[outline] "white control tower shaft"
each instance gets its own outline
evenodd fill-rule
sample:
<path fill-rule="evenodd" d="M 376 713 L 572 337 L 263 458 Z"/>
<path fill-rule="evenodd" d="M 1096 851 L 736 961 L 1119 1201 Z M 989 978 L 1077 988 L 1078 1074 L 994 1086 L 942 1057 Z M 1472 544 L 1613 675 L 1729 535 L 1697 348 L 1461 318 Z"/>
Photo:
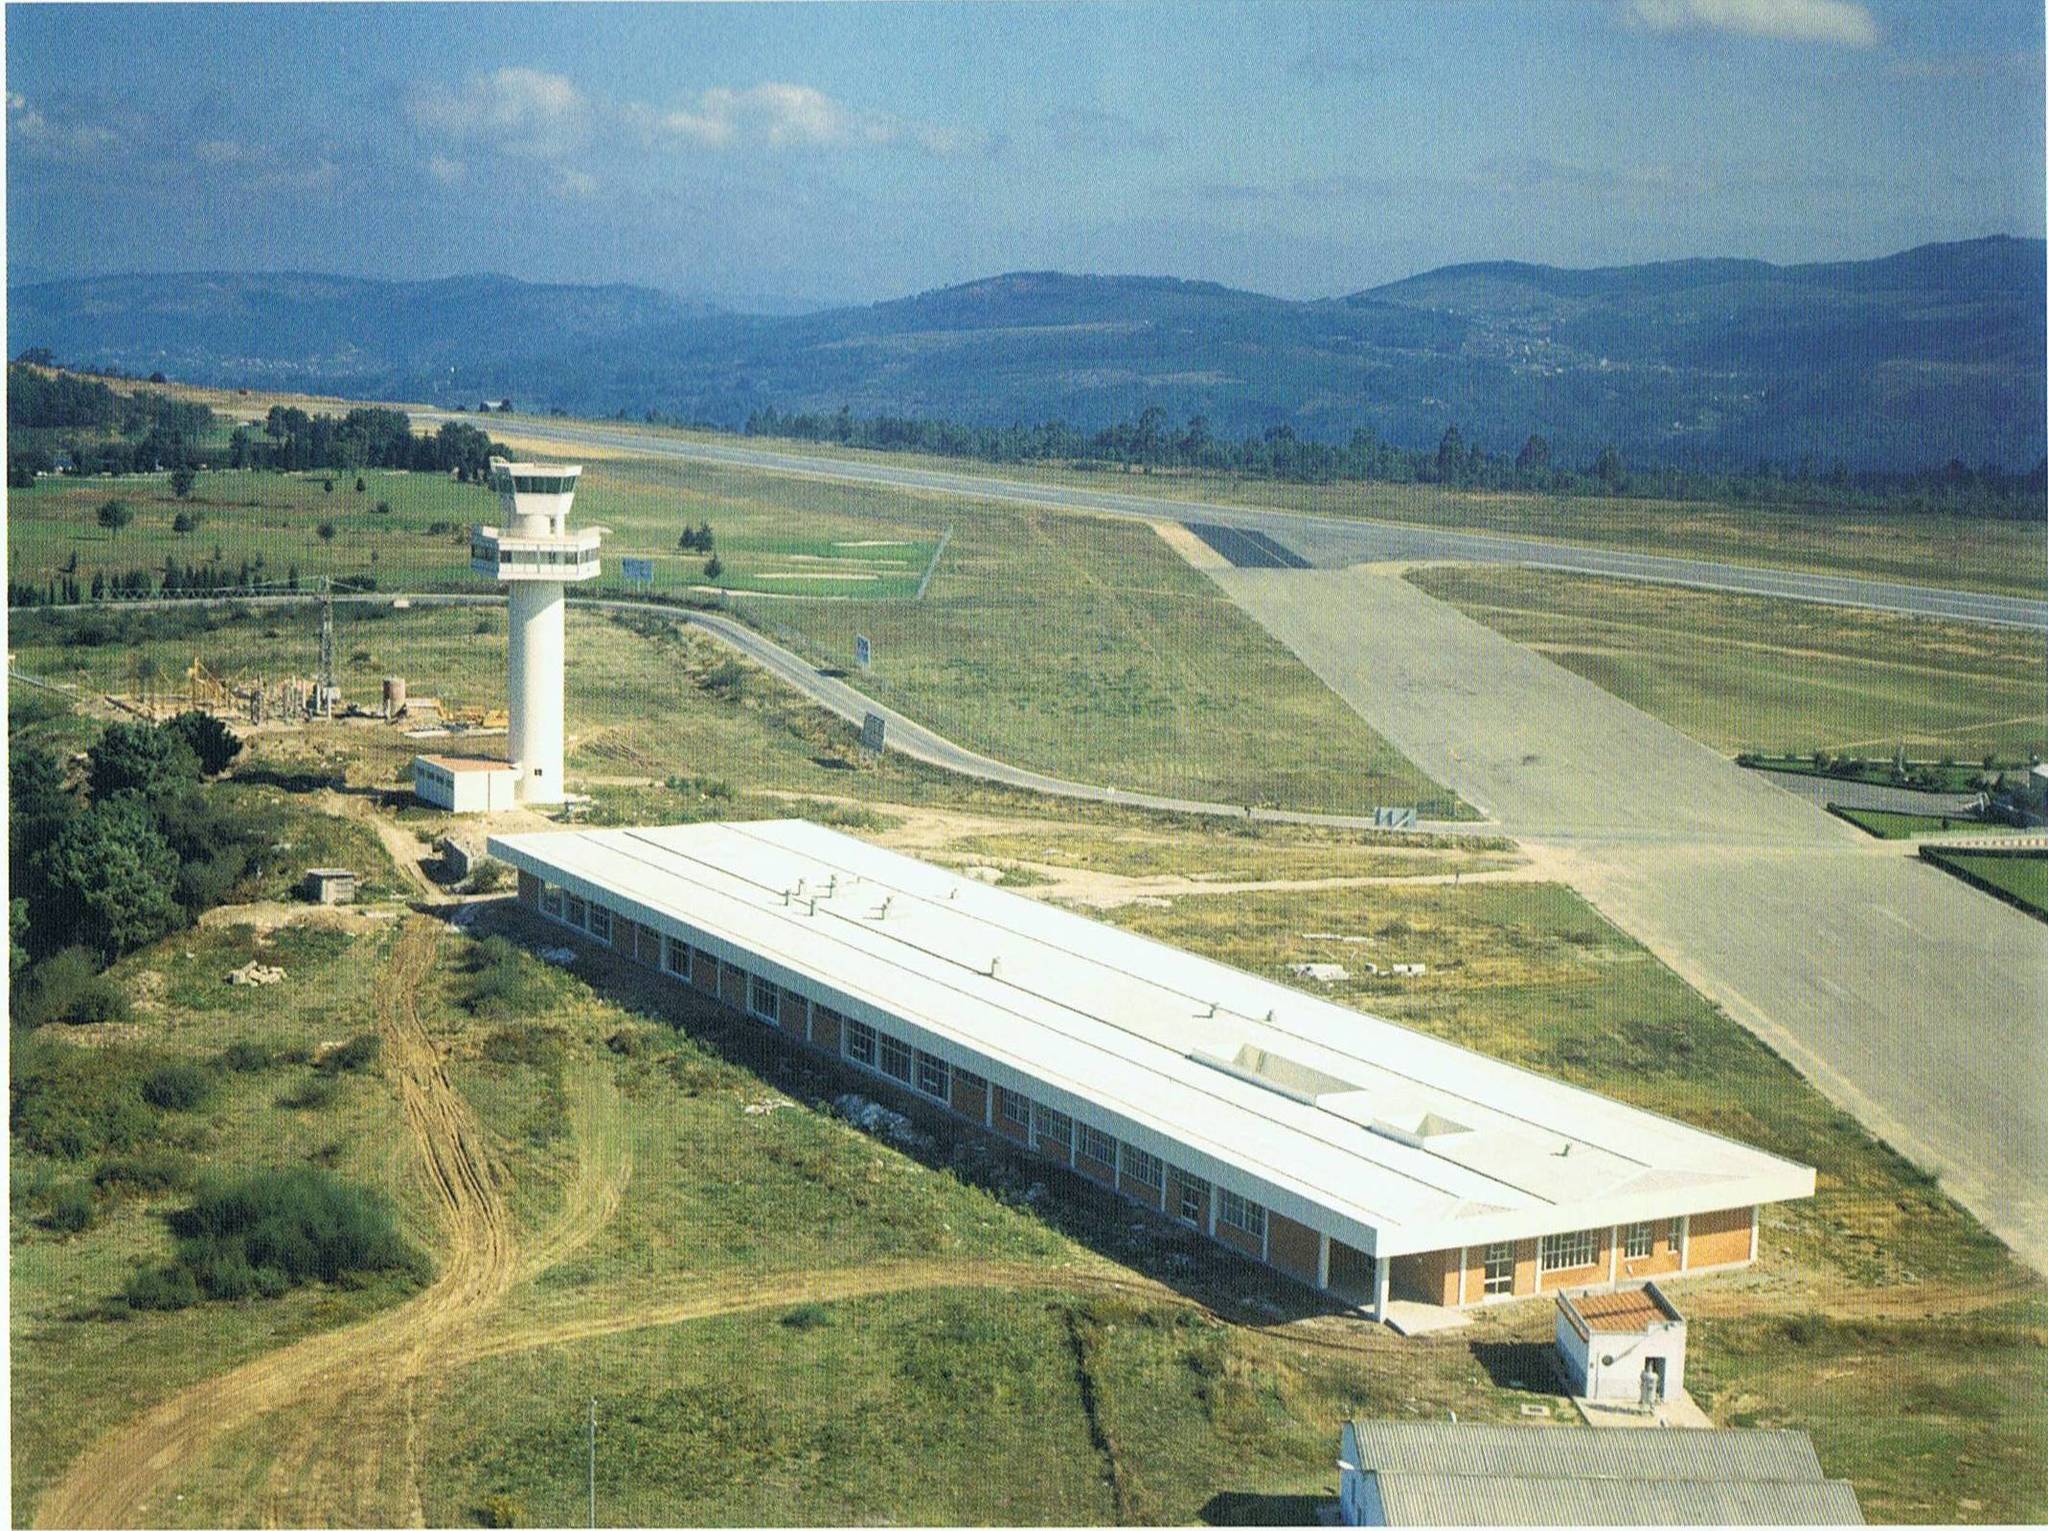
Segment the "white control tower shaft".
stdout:
<path fill-rule="evenodd" d="M 566 527 L 581 467 L 493 461 L 493 480 L 501 498 L 502 525 L 472 529 L 472 570 L 505 583 L 508 593 L 508 756 L 517 773 L 515 800 L 535 804 L 559 803 L 564 799 L 565 585 L 598 577 L 600 530 L 571 531 Z"/>

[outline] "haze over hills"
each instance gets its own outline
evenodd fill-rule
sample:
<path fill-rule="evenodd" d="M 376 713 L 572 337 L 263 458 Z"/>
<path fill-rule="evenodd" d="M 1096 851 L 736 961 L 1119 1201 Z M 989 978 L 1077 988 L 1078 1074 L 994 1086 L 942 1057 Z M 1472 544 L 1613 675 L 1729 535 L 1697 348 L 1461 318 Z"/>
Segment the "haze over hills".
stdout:
<path fill-rule="evenodd" d="M 1161 406 L 1176 420 L 1200 412 L 1220 436 L 1288 426 L 1301 435 L 1341 440 L 1363 426 L 1404 447 L 1430 446 L 1451 422 L 1474 444 L 1510 453 L 1533 431 L 1574 457 L 1612 441 L 1634 460 L 1721 463 L 1806 457 L 1858 467 L 1922 467 L 1956 457 L 2023 468 L 2044 454 L 2048 245 L 2004 236 L 1919 248 L 1881 259 L 1793 266 L 1718 258 L 1580 271 L 1507 262 L 1452 266 L 1340 298 L 1306 303 L 1174 278 L 1013 273 L 878 304 L 795 316 L 738 315 L 641 287 L 538 285 L 490 275 L 403 283 L 293 274 L 136 276 L 43 283 L 9 289 L 14 347 L 46 346 L 60 358 L 207 380 L 453 403 L 508 395 L 524 408 L 662 415 L 736 427 L 758 408 L 914 414 L 993 424 L 1058 418 L 1091 429 Z"/>

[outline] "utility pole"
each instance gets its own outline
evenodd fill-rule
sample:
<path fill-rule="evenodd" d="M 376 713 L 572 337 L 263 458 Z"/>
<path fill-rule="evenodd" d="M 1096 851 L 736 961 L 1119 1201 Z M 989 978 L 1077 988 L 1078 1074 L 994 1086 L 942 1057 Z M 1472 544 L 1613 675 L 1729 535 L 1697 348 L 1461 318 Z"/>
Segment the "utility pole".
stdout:
<path fill-rule="evenodd" d="M 589 1525 L 593 1531 L 596 1525 L 595 1457 L 595 1420 L 596 1400 L 594 1396 L 590 1399 L 589 1424 Z"/>
<path fill-rule="evenodd" d="M 331 577 L 323 577 L 324 593 L 320 638 L 320 670 L 316 684 L 314 710 L 317 716 L 323 719 L 332 718 L 334 700 L 337 690 L 334 675 L 334 632 L 333 583 Z"/>

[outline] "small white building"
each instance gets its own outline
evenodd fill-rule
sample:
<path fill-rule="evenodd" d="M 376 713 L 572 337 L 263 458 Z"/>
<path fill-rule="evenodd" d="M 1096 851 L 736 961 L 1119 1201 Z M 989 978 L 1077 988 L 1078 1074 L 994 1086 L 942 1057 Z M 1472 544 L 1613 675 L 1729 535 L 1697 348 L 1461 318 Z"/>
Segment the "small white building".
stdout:
<path fill-rule="evenodd" d="M 1676 1395 L 1684 1386 L 1686 1324 L 1676 1308 L 1653 1282 L 1640 1287 L 1603 1293 L 1557 1294 L 1556 1346 L 1571 1392 L 1586 1399 L 1618 1404 L 1654 1405 Z"/>
<path fill-rule="evenodd" d="M 424 803 L 454 813 L 483 813 L 507 810 L 515 806 L 519 772 L 505 761 L 465 757 L 416 755 L 413 765 L 415 795 Z"/>

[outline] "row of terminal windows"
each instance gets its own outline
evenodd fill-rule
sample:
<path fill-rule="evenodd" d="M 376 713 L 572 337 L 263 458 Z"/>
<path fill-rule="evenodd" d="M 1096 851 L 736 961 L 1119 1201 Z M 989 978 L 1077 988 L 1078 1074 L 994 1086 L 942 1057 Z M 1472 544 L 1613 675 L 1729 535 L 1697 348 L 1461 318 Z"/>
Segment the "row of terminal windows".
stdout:
<path fill-rule="evenodd" d="M 999 1093 L 998 1115 L 1038 1149 L 1057 1149 L 1064 1159 L 1077 1154 L 1116 1170 L 1122 1179 L 1163 1199 L 1168 1184 L 1165 1161 L 1067 1114 L 1006 1089 Z M 865 1023 L 841 1017 L 819 1005 L 819 1018 L 838 1021 L 842 1054 L 849 1060 L 949 1104 L 955 1079 L 966 1092 L 986 1092 L 988 1080 Z M 542 886 L 539 896 L 540 911 L 609 945 L 615 936 L 612 911 L 558 887 Z M 1542 1273 L 1585 1268 L 1597 1262 L 1599 1230 L 1585 1229 L 1541 1238 L 1537 1262 Z M 747 1009 L 756 1017 L 781 1027 L 800 1020 L 802 999 L 757 974 L 747 974 Z M 1267 1209 L 1229 1189 L 1215 1188 L 1216 1220 L 1264 1244 Z M 1211 1186 L 1205 1179 L 1176 1169 L 1171 1212 L 1198 1227 L 1205 1221 Z M 1485 1247 L 1482 1288 L 1487 1295 L 1510 1295 L 1514 1289 L 1515 1245 L 1501 1241 Z M 716 959 L 673 936 L 662 936 L 661 967 L 682 980 L 698 978 L 697 963 L 711 963 L 715 975 Z M 1621 1229 L 1622 1255 L 1633 1261 L 1654 1255 L 1659 1222 L 1637 1222 Z M 1670 1250 L 1679 1248 L 1681 1219 L 1666 1224 Z"/>
<path fill-rule="evenodd" d="M 574 492 L 577 484 L 577 476 L 500 475 L 495 478 L 494 487 L 498 493 L 512 492 L 522 494 L 557 494 Z"/>
<path fill-rule="evenodd" d="M 1180 1168 L 1173 1169 L 1171 1199 L 1166 1161 L 1054 1108 L 1004 1088 L 996 1108 L 1003 1123 L 1020 1130 L 1032 1146 L 1070 1160 L 1076 1153 L 1117 1172 L 1123 1182 L 1150 1193 L 1150 1199 L 1167 1201 L 1166 1210 L 1195 1227 L 1206 1226 L 1213 1189 L 1216 1220 L 1264 1244 L 1268 1214 L 1263 1206 Z M 942 1103 L 951 1103 L 954 1085 L 985 1100 L 990 1081 L 873 1026 L 814 1005 L 814 1022 L 838 1022 L 841 1054 L 851 1062 L 884 1075 Z M 558 887 L 544 885 L 539 892 L 540 911 L 611 945 L 614 932 L 612 911 Z M 747 974 L 746 1009 L 765 1022 L 801 1030 L 802 998 L 759 975 Z M 672 936 L 662 936 L 661 968 L 680 979 L 698 978 L 697 963 L 716 964 L 717 959 Z"/>
<path fill-rule="evenodd" d="M 472 543 L 472 559 L 488 562 L 495 561 L 499 567 L 579 567 L 599 562 L 600 554 L 598 547 L 562 549 L 509 549 L 482 541 Z"/>

